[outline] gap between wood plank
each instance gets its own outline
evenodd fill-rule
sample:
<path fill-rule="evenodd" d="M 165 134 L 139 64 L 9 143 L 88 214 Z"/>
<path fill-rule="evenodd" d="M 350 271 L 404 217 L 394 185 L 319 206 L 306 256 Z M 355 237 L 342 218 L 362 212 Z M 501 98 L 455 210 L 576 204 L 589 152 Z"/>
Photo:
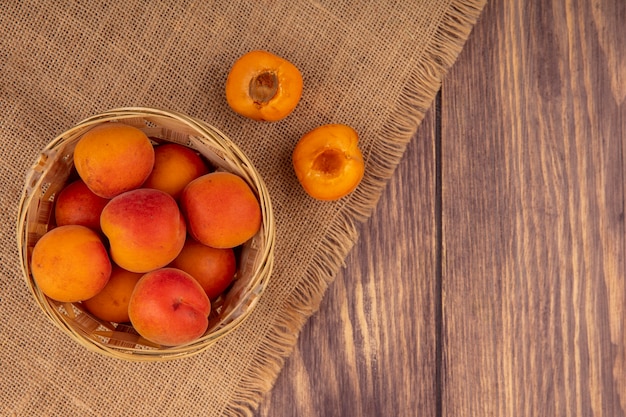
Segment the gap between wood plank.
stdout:
<path fill-rule="evenodd" d="M 436 341 L 435 344 L 435 409 L 437 417 L 443 417 L 443 383 L 442 379 L 443 371 L 443 297 L 442 290 L 443 268 L 443 227 L 442 220 L 443 204 L 442 181 L 442 116 L 441 118 L 442 101 L 441 88 L 436 96 L 434 105 L 435 115 L 435 205 L 436 249 L 436 272 L 435 277 L 436 281 L 435 294 L 436 303 L 435 310 Z"/>

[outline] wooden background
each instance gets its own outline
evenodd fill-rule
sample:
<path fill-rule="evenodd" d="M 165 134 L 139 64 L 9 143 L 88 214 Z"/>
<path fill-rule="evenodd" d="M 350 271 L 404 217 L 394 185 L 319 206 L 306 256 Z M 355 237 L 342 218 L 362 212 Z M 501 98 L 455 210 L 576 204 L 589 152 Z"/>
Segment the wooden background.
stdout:
<path fill-rule="evenodd" d="M 323 301 L 320 311 L 310 319 L 274 387 L 257 410 L 257 417 L 304 416 L 626 416 L 626 309 L 624 199 L 626 120 L 626 0 L 490 0 L 458 60 L 445 79 L 440 92 L 370 220 L 362 227 L 360 239 Z"/>

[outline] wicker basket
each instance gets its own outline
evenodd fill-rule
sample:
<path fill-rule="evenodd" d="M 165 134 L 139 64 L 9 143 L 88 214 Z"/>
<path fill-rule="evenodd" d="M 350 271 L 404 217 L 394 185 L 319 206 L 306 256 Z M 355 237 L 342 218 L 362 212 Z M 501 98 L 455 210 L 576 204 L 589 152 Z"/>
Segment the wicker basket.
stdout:
<path fill-rule="evenodd" d="M 19 249 L 24 278 L 37 303 L 53 323 L 79 343 L 89 349 L 112 357 L 140 361 L 158 361 L 186 357 L 204 350 L 237 327 L 253 310 L 264 290 L 272 270 L 275 235 L 274 219 L 270 200 L 266 186 L 253 165 L 236 145 L 215 128 L 201 121 L 179 113 L 148 108 L 121 108 L 91 117 L 54 139 L 42 152 L 37 161 L 28 174 L 20 203 L 17 228 Z M 89 314 L 79 303 L 60 303 L 46 297 L 37 287 L 30 270 L 30 261 L 33 248 L 38 239 L 50 228 L 54 198 L 67 182 L 73 167 L 73 150 L 81 135 L 98 124 L 117 121 L 138 127 L 157 142 L 172 142 L 182 144 L 196 150 L 218 169 L 236 173 L 247 181 L 258 197 L 262 211 L 262 226 L 260 231 L 241 248 L 238 271 L 234 283 L 227 293 L 213 304 L 208 330 L 203 337 L 189 344 L 173 347 L 163 347 L 152 344 L 139 336 L 129 324 L 120 324 L 102 321 Z"/>

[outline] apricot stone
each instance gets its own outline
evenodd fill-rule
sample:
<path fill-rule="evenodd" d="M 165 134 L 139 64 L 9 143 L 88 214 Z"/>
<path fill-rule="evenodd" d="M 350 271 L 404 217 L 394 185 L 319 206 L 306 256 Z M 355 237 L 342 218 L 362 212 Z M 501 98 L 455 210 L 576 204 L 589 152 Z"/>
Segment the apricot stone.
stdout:
<path fill-rule="evenodd" d="M 169 194 L 155 189 L 139 188 L 121 194 L 113 198 L 103 209 L 101 217 L 101 227 L 103 232 L 109 239 L 111 257 L 115 263 L 123 268 L 132 272 L 147 272 L 167 265 L 177 256 L 185 243 L 186 233 L 185 221 L 176 202 Z"/>
<path fill-rule="evenodd" d="M 211 302 L 200 285 L 195 279 L 185 272 L 174 268 L 163 268 L 145 274 L 136 285 L 130 299 L 128 310 L 131 323 L 137 332 L 146 339 L 155 343 L 166 346 L 175 346 L 194 341 L 204 334 L 208 326 L 208 316 L 211 310 Z"/>
<path fill-rule="evenodd" d="M 189 183 L 182 192 L 180 200 L 181 208 L 187 220 L 189 232 L 194 239 L 208 246 L 216 248 L 233 248 L 245 242 L 257 233 L 261 225 L 262 217 L 260 205 L 250 186 L 240 177 L 232 173 L 226 172 L 212 172 L 196 179 Z"/>
<path fill-rule="evenodd" d="M 52 229 L 46 233 L 38 240 L 33 249 L 31 261 L 31 268 L 34 279 L 39 289 L 49 298 L 62 302 L 77 302 L 93 297 L 105 287 L 111 275 L 112 266 L 105 247 L 97 233 L 87 227 L 79 225 L 66 225 Z"/>
<path fill-rule="evenodd" d="M 123 192 L 137 188 L 142 185 L 152 170 L 154 163 L 154 148 L 146 134 L 140 129 L 120 123 L 104 123 L 93 128 L 85 133 L 79 140 L 75 148 L 73 158 L 75 167 L 80 177 L 95 194 L 105 198 L 111 198 Z"/>

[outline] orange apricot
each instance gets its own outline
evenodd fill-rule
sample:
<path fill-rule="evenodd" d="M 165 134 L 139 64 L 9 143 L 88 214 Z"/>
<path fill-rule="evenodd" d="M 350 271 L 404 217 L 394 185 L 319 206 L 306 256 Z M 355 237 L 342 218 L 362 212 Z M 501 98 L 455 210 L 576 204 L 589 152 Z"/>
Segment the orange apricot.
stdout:
<path fill-rule="evenodd" d="M 180 199 L 181 209 L 187 221 L 189 234 L 198 241 L 208 246 L 219 248 L 232 248 L 244 243 L 256 234 L 260 228 L 262 219 L 260 204 L 249 185 L 240 177 L 233 173 L 220 171 L 207 174 L 196 179 L 189 183 L 182 192 Z"/>
<path fill-rule="evenodd" d="M 174 268 L 162 268 L 144 274 L 135 287 L 131 295 L 128 309 L 130 320 L 134 328 L 141 336 L 150 341 L 166 346 L 175 346 L 194 341 L 204 334 L 208 326 L 208 317 L 211 311 L 211 304 L 209 299 L 199 283 L 191 276 L 185 272 Z"/>
<path fill-rule="evenodd" d="M 204 161 L 197 152 L 185 146 L 174 143 L 169 143 L 155 147 L 155 160 L 153 169 L 142 187 L 158 189 L 167 193 L 177 199 L 185 186 L 192 180 L 204 174 L 208 173 L 208 168 Z"/>
<path fill-rule="evenodd" d="M 124 192 L 137 188 L 146 180 L 154 165 L 154 148 L 146 134 L 140 129 L 120 123 L 104 123 L 93 128 L 85 133 L 79 140 L 75 148 L 73 158 L 75 167 L 80 177 L 95 194 L 105 198 L 111 198 Z"/>
<path fill-rule="evenodd" d="M 170 263 L 178 254 L 184 245 L 186 237 L 186 223 L 175 200 L 168 194 L 160 190 L 144 188 L 139 188 L 121 194 L 113 198 L 104 208 L 101 215 L 101 229 L 109 241 L 111 258 L 118 265 L 132 272 L 143 273 L 162 267 Z"/>
<path fill-rule="evenodd" d="M 243 55 L 234 63 L 227 77 L 225 90 L 227 101 L 232 110 L 239 114 L 252 119 L 262 121 L 276 121 L 284 118 L 294 110 L 302 96 L 303 82 L 302 75 L 296 66 L 285 59 L 267 51 L 259 50 L 254 50 Z"/>
<path fill-rule="evenodd" d="M 345 196 L 353 191 L 359 184 L 364 174 L 364 163 L 361 151 L 358 146 L 358 134 L 352 127 L 341 124 L 327 124 L 314 129 L 303 136 L 299 141 L 293 151 L 292 160 L 295 173 L 304 190 L 312 197 L 321 200 L 336 200 Z"/>
<path fill-rule="evenodd" d="M 233 248 L 215 248 L 204 245 L 191 238 L 188 238 L 181 252 L 170 266 L 185 271 L 196 279 L 204 289 L 209 299 L 214 300 L 228 288 L 234 278 L 237 266 L 235 254 Z"/>
<path fill-rule="evenodd" d="M 55 206 L 55 219 L 57 226 L 73 224 L 82 225 L 98 232 L 100 231 L 100 215 L 104 207 L 109 200 L 93 193 L 81 179 L 72 182 L 64 187 L 59 193 L 56 199 Z"/>
<path fill-rule="evenodd" d="M 49 298 L 62 302 L 77 302 L 93 297 L 103 289 L 110 277 L 112 266 L 106 249 L 97 233 L 89 228 L 79 225 L 66 225 L 54 228 L 46 233 L 38 240 L 33 249 L 31 261 L 31 268 L 34 279 L 39 289 Z"/>
<path fill-rule="evenodd" d="M 144 274 L 128 271 L 114 264 L 109 281 L 101 291 L 93 297 L 83 301 L 82 305 L 95 316 L 103 320 L 113 322 L 124 323 L 129 321 L 128 308 L 130 297 L 136 284 Z"/>

